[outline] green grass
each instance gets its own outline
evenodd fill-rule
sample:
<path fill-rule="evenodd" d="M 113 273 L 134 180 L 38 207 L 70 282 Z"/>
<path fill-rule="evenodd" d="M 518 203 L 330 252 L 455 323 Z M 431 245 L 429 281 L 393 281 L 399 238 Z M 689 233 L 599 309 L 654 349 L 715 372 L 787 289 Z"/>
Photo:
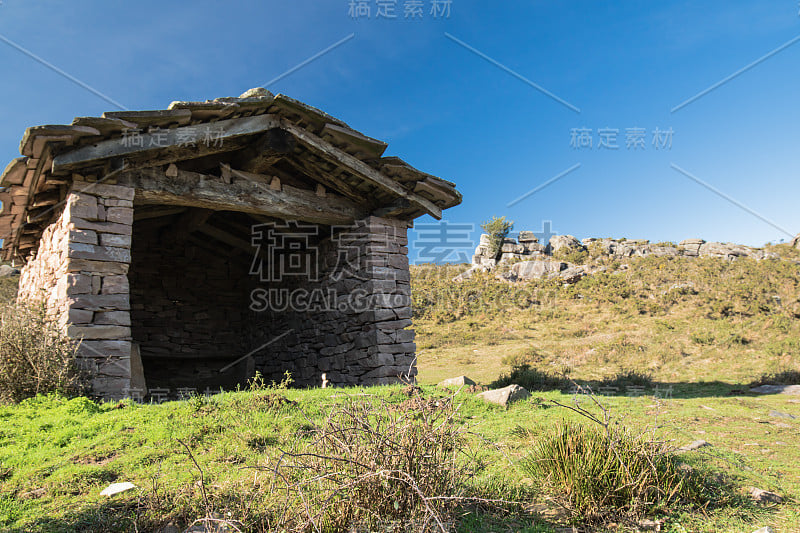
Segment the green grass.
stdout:
<path fill-rule="evenodd" d="M 282 451 L 294 446 L 311 423 L 318 423 L 348 395 L 401 405 L 407 398 L 398 386 L 358 390 L 291 390 L 286 394 L 293 403 L 278 407 L 261 392 L 227 393 L 210 401 L 172 402 L 160 405 L 96 404 L 84 399 L 37 398 L 16 406 L 0 407 L 0 528 L 4 531 L 111 531 L 150 530 L 171 521 L 184 525 L 205 514 L 206 509 L 198 482 L 201 476 L 179 441 L 188 442 L 204 474 L 205 485 L 216 512 L 244 522 L 251 531 L 264 530 L 259 509 L 271 509 L 271 466 Z M 701 453 L 689 454 L 686 460 L 723 473 L 739 490 L 751 485 L 776 491 L 789 499 L 789 503 L 771 509 L 736 505 L 707 510 L 707 514 L 678 509 L 666 513 L 672 531 L 748 531 L 767 524 L 782 532 L 800 522 L 800 509 L 794 502 L 800 492 L 800 452 L 795 444 L 797 432 L 794 421 L 770 418 L 769 411 L 778 410 L 800 416 L 800 409 L 788 396 L 728 397 L 715 388 L 698 386 L 693 398 L 656 401 L 651 397 L 609 397 L 604 400 L 609 410 L 634 431 L 654 430 L 657 437 L 675 447 L 700 438 L 714 444 Z M 533 481 L 520 465 L 531 448 L 530 434 L 547 435 L 557 423 L 581 421 L 579 416 L 547 401 L 572 402 L 570 395 L 555 391 L 537 394 L 533 400 L 513 405 L 509 410 L 485 404 L 464 391 L 455 398 L 461 405 L 459 422 L 473 433 L 481 466 L 471 483 L 487 496 L 546 504 L 549 500 L 535 489 Z M 478 509 L 466 511 L 460 531 L 493 531 L 493 525 L 506 520 L 530 531 L 552 531 L 558 521 L 522 515 L 513 517 Z M 103 488 L 114 481 L 131 481 L 140 488 L 110 499 L 98 495 Z M 443 394 L 428 387 L 424 394 L 436 396 Z"/>
<path fill-rule="evenodd" d="M 664 532 L 742 532 L 769 525 L 777 531 L 796 531 L 800 522 L 800 449 L 797 445 L 800 403 L 790 395 L 751 396 L 746 386 L 766 375 L 794 380 L 800 358 L 800 268 L 790 261 L 724 261 L 708 259 L 645 258 L 630 262 L 628 271 L 593 275 L 569 287 L 550 282 L 507 284 L 482 275 L 458 284 L 449 282 L 461 267 L 416 267 L 412 279 L 421 381 L 426 399 L 445 395 L 430 384 L 463 373 L 485 385 L 510 372 L 512 364 L 527 364 L 540 376 L 567 373 L 575 381 L 624 385 L 639 381 L 673 389 L 672 399 L 654 399 L 650 385 L 643 397 L 603 396 L 601 400 L 613 417 L 635 434 L 645 433 L 673 448 L 701 438 L 713 445 L 681 456 L 683 461 L 729 488 L 727 503 L 701 510 L 684 505 L 665 505 L 659 516 L 665 519 Z M 360 389 L 230 392 L 211 399 L 153 405 L 95 404 L 86 400 L 42 397 L 14 406 L 0 406 L 0 530 L 12 532 L 45 531 L 153 531 L 172 521 L 182 528 L 210 511 L 243 523 L 243 531 L 264 531 L 277 497 L 271 468 L 283 452 L 309 442 L 309 429 L 323 423 L 335 407 L 347 401 L 381 401 L 409 410 L 401 386 Z M 558 433 L 555 428 L 587 421 L 578 414 L 552 402 L 593 408 L 586 398 L 558 390 L 534 393 L 533 398 L 505 409 L 485 404 L 465 390 L 457 394 L 458 424 L 469 431 L 474 468 L 468 487 L 485 497 L 525 501 L 525 509 L 501 510 L 485 505 L 465 505 L 457 515 L 456 531 L 555 531 L 570 520 L 556 506 L 558 491 L 542 483 L 543 475 L 523 468 L 533 448 Z M 755 506 L 742 496 L 749 485 L 772 490 L 787 498 L 782 505 Z M 100 490 L 114 481 L 132 481 L 139 488 L 112 498 L 100 497 Z M 770 416 L 771 410 L 795 415 L 795 420 Z M 788 258 L 797 259 L 795 251 L 776 246 Z M 276 401 L 273 394 L 286 394 L 290 402 Z M 620 266 L 607 260 L 610 273 Z M 590 530 L 616 529 L 608 524 Z M 181 442 L 188 444 L 195 463 Z"/>

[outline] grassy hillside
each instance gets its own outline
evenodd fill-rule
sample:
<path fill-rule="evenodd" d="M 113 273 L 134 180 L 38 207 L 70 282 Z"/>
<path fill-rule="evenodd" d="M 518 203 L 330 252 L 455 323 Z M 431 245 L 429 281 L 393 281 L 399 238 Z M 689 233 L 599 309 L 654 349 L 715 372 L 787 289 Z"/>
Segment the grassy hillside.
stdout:
<path fill-rule="evenodd" d="M 267 531 L 317 515 L 319 530 L 343 531 L 341 524 L 361 521 L 370 509 L 387 520 L 364 531 L 421 531 L 421 522 L 386 524 L 394 517 L 430 517 L 413 486 L 386 472 L 412 472 L 415 484 L 445 521 L 446 531 L 555 531 L 589 517 L 570 515 L 571 504 L 556 480 L 525 468 L 526 458 L 556 435 L 563 421 L 598 426 L 573 409 L 577 407 L 617 428 L 673 449 L 701 438 L 712 445 L 694 452 L 669 454 L 675 464 L 703 482 L 701 499 L 653 507 L 639 516 L 612 508 L 602 508 L 603 520 L 579 526 L 582 531 L 634 531 L 642 515 L 662 522 L 662 532 L 748 532 L 769 524 L 776 531 L 800 531 L 800 448 L 798 444 L 799 397 L 749 395 L 745 386 L 765 373 L 800 371 L 800 265 L 790 261 L 645 258 L 608 266 L 612 274 L 596 274 L 570 286 L 547 281 L 511 284 L 485 276 L 455 284 L 449 280 L 464 267 L 420 266 L 411 271 L 422 390 L 406 387 L 299 390 L 257 385 L 251 390 L 158 405 L 97 404 L 87 400 L 41 397 L 0 408 L 0 531 L 181 531 L 198 518 L 229 522 L 230 531 Z M 486 385 L 516 366 L 552 376 L 557 387 L 504 409 L 481 401 L 471 391 L 448 392 L 431 384 L 463 373 Z M 580 383 L 612 378 L 625 369 L 648 384 L 644 396 L 624 396 L 630 377 L 620 381 L 621 394 L 601 396 L 570 395 L 565 375 Z M 754 504 L 746 493 L 753 486 L 782 494 L 783 504 Z M 99 494 L 108 484 L 126 480 L 138 487 L 111 498 Z M 672 389 L 672 398 L 655 398 L 655 387 Z M 610 456 L 609 447 L 593 451 L 599 459 Z M 776 248 L 792 260 L 795 250 Z"/>
<path fill-rule="evenodd" d="M 762 374 L 797 368 L 800 363 L 800 265 L 792 260 L 766 261 L 650 257 L 609 264 L 609 270 L 620 273 L 597 273 L 568 286 L 549 280 L 504 284 L 488 274 L 458 283 L 449 280 L 465 267 L 418 266 L 412 270 L 414 288 L 413 299 L 421 381 L 431 383 L 448 376 L 458 369 L 483 382 L 491 381 L 508 368 L 502 361 L 527 361 L 533 366 L 558 373 L 567 370 L 577 380 L 601 379 L 628 368 L 648 373 L 661 382 L 681 384 L 714 381 L 729 383 L 750 383 Z M 797 250 L 778 245 L 774 249 L 795 258 Z"/>

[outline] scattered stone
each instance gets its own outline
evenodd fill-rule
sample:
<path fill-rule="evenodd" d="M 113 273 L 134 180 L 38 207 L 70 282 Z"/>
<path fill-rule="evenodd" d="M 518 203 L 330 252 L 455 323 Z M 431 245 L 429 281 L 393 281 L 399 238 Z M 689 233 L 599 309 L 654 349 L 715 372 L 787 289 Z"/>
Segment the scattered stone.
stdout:
<path fill-rule="evenodd" d="M 774 410 L 769 411 L 769 416 L 777 418 L 792 419 L 796 419 L 796 416 L 778 411 Z"/>
<path fill-rule="evenodd" d="M 754 533 L 775 533 L 773 529 L 768 526 L 766 526 L 764 527 L 759 529 L 753 532 Z"/>
<path fill-rule="evenodd" d="M 647 531 L 653 531 L 660 532 L 665 522 L 663 519 L 657 520 L 644 519 L 639 521 L 638 525 L 640 529 Z"/>
<path fill-rule="evenodd" d="M 690 443 L 679 448 L 679 451 L 694 451 L 704 447 L 713 446 L 705 440 L 697 440 Z"/>
<path fill-rule="evenodd" d="M 524 388 L 518 385 L 513 384 L 500 389 L 490 390 L 479 394 L 478 396 L 484 400 L 501 406 L 506 407 L 513 402 L 526 399 L 530 397 L 530 393 Z"/>
<path fill-rule="evenodd" d="M 239 96 L 239 98 L 269 97 L 271 95 L 269 91 L 261 87 L 253 88 L 248 90 Z"/>
<path fill-rule="evenodd" d="M 21 274 L 19 270 L 8 265 L 0 265 L 0 278 L 4 278 Z"/>
<path fill-rule="evenodd" d="M 100 493 L 103 496 L 112 496 L 124 492 L 137 488 L 133 483 L 128 482 L 112 483 Z"/>
<path fill-rule="evenodd" d="M 777 394 L 800 395 L 800 385 L 772 385 L 768 384 L 749 389 L 751 393 L 764 394 Z"/>
<path fill-rule="evenodd" d="M 783 497 L 773 492 L 768 491 L 754 487 L 749 488 L 749 494 L 754 501 L 758 503 L 783 503 Z"/>
<path fill-rule="evenodd" d="M 476 385 L 476 382 L 467 377 L 462 375 L 457 377 L 446 379 L 442 381 L 437 385 L 440 387 L 452 387 L 471 386 Z"/>

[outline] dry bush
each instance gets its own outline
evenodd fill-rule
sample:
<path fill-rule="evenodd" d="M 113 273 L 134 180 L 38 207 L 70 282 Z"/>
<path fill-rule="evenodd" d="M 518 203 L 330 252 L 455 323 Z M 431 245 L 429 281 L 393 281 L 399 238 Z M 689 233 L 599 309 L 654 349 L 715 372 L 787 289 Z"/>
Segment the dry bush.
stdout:
<path fill-rule="evenodd" d="M 335 406 L 323 422 L 309 430 L 310 439 L 293 451 L 285 451 L 275 467 L 275 490 L 285 494 L 280 523 L 274 527 L 293 531 L 370 531 L 390 527 L 392 531 L 450 531 L 457 505 L 478 500 L 470 497 L 466 482 L 475 471 L 463 425 L 456 422 L 457 409 L 451 398 L 425 399 L 416 395 L 399 405 L 361 399 L 348 398 L 343 404 Z"/>
<path fill-rule="evenodd" d="M 81 391 L 81 375 L 76 364 L 76 346 L 45 313 L 43 308 L 19 304 L 0 307 L 0 401 L 18 402 L 38 394 L 56 393 L 73 394 Z"/>

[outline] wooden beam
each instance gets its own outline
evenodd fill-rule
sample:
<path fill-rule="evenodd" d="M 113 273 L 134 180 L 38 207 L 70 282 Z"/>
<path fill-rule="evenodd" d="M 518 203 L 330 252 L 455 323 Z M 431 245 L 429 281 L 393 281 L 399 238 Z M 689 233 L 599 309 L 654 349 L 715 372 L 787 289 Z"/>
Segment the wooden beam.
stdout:
<path fill-rule="evenodd" d="M 296 145 L 296 137 L 282 129 L 275 128 L 266 132 L 249 146 L 234 156 L 231 162 L 232 166 L 243 171 L 259 173 L 265 172 L 283 158 L 294 152 Z"/>
<path fill-rule="evenodd" d="M 117 178 L 119 184 L 136 188 L 136 200 L 141 203 L 174 205 L 268 215 L 285 220 L 294 220 L 331 225 L 347 225 L 367 214 L 355 203 L 340 197 L 328 196 L 322 200 L 313 191 L 302 190 L 283 184 L 281 191 L 273 190 L 267 184 L 241 178 L 235 172 L 236 181 L 227 185 L 219 177 L 179 170 L 177 177 L 167 178 L 161 169 L 139 169 L 120 172 Z"/>
<path fill-rule="evenodd" d="M 184 212 L 188 208 L 182 207 L 171 207 L 148 209 L 142 209 L 138 207 L 134 209 L 134 222 L 155 218 L 165 217 Z"/>
<path fill-rule="evenodd" d="M 317 136 L 293 124 L 284 121 L 283 127 L 292 134 L 302 143 L 312 151 L 321 157 L 337 165 L 346 167 L 350 172 L 384 190 L 392 193 L 400 197 L 408 199 L 412 204 L 419 207 L 436 219 L 441 219 L 442 212 L 440 208 L 430 201 L 408 190 L 392 179 L 380 173 L 362 161 L 331 145 Z"/>
<path fill-rule="evenodd" d="M 266 114 L 257 116 L 224 120 L 208 124 L 202 124 L 152 132 L 142 132 L 137 135 L 101 141 L 55 156 L 52 167 L 54 173 L 67 172 L 86 166 L 100 165 L 112 158 L 126 158 L 130 167 L 134 162 L 149 167 L 173 163 L 185 159 L 191 159 L 212 154 L 237 150 L 245 146 L 249 136 L 263 133 L 281 125 L 278 116 Z"/>

